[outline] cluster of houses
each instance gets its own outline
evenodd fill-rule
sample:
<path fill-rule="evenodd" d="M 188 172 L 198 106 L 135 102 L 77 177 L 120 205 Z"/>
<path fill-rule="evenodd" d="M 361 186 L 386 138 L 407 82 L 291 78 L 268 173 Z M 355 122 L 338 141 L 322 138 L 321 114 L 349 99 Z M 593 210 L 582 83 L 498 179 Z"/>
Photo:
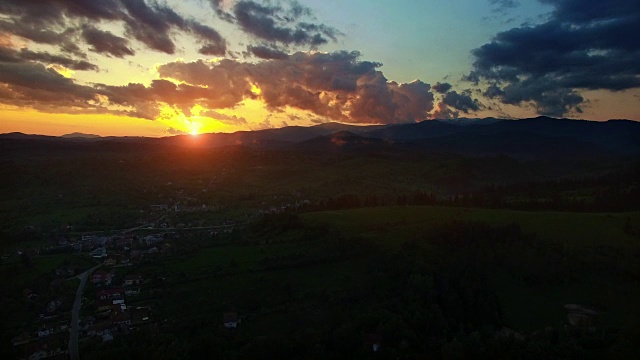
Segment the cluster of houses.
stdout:
<path fill-rule="evenodd" d="M 132 274 L 122 277 L 116 286 L 114 282 L 115 274 L 110 271 L 98 270 L 91 275 L 91 283 L 95 290 L 95 299 L 90 307 L 93 315 L 86 316 L 81 320 L 80 327 L 82 336 L 89 337 L 99 337 L 105 342 L 113 340 L 115 336 L 128 333 L 135 327 L 150 324 L 151 314 L 151 308 L 147 306 L 128 306 L 126 300 L 139 294 L 143 285 L 147 282 L 141 274 Z"/>
<path fill-rule="evenodd" d="M 67 266 L 59 266 L 55 271 L 55 277 L 49 283 L 49 287 L 25 288 L 22 292 L 23 300 L 27 306 L 32 308 L 40 313 L 36 321 L 30 326 L 22 329 L 20 333 L 12 338 L 12 344 L 17 357 L 23 359 L 67 359 L 69 336 L 69 313 L 72 302 L 69 297 L 73 289 L 69 288 L 66 279 L 75 274 L 75 270 Z"/>
<path fill-rule="evenodd" d="M 39 340 L 39 341 L 26 345 L 23 359 L 35 360 L 46 359 L 56 360 L 54 359 L 68 359 L 68 337 L 62 336 L 53 336 L 48 338 Z"/>

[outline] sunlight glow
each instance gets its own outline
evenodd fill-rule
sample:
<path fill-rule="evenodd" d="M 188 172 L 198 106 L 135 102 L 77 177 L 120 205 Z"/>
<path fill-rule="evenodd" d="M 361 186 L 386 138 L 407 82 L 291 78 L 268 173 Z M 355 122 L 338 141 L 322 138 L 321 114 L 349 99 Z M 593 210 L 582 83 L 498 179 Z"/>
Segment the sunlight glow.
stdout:
<path fill-rule="evenodd" d="M 61 65 L 55 64 L 53 64 L 47 67 L 50 69 L 52 69 L 61 75 L 67 78 L 72 78 L 72 77 L 75 73 L 76 72 L 72 70 L 65 67 Z"/>
<path fill-rule="evenodd" d="M 256 85 L 252 83 L 251 84 L 251 91 L 254 95 L 259 96 L 262 94 L 262 90 Z"/>
<path fill-rule="evenodd" d="M 168 127 L 167 131 L 171 134 L 183 134 L 198 135 L 203 133 L 218 132 L 229 132 L 238 130 L 236 126 L 226 124 L 216 119 L 205 115 L 208 109 L 198 104 L 187 110 L 184 110 L 175 106 L 171 106 L 167 104 L 163 104 L 160 108 L 160 114 L 154 120 Z"/>

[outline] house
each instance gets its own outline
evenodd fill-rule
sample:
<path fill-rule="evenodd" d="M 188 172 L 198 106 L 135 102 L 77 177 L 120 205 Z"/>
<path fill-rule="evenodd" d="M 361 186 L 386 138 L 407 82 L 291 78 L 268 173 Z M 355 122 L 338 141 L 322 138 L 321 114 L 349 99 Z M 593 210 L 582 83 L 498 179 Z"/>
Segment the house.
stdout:
<path fill-rule="evenodd" d="M 382 340 L 382 336 L 379 334 L 372 333 L 368 334 L 365 334 L 363 338 L 363 342 L 366 350 L 367 349 L 371 351 L 376 352 L 377 352 L 381 350 Z"/>
<path fill-rule="evenodd" d="M 102 336 L 105 334 L 111 334 L 112 330 L 111 331 L 112 325 L 109 321 L 101 321 L 103 322 L 93 324 L 86 329 L 86 332 L 87 336 Z"/>
<path fill-rule="evenodd" d="M 12 343 L 14 347 L 21 345 L 26 344 L 32 341 L 32 337 L 29 333 L 25 332 L 13 338 L 12 339 Z"/>
<path fill-rule="evenodd" d="M 140 293 L 140 289 L 126 289 L 125 291 L 125 295 L 128 296 L 132 296 L 139 295 Z"/>
<path fill-rule="evenodd" d="M 148 322 L 150 318 L 151 314 L 151 312 L 149 308 L 138 307 L 132 310 L 132 322 L 138 324 Z"/>
<path fill-rule="evenodd" d="M 565 304 L 564 306 L 568 313 L 567 317 L 569 322 L 572 326 L 577 327 L 587 328 L 593 326 L 593 317 L 597 316 L 598 312 L 595 310 L 581 305 L 575 304 Z"/>
<path fill-rule="evenodd" d="M 82 329 L 86 330 L 95 323 L 95 318 L 92 316 L 83 317 L 79 324 Z"/>
<path fill-rule="evenodd" d="M 131 325 L 131 317 L 128 313 L 124 312 L 116 312 L 118 313 L 113 314 L 110 319 L 112 324 L 115 325 L 122 326 L 126 326 Z"/>
<path fill-rule="evenodd" d="M 223 324 L 225 328 L 230 329 L 236 328 L 240 320 L 237 313 L 233 312 L 223 313 Z"/>
<path fill-rule="evenodd" d="M 113 274 L 103 271 L 96 271 L 92 276 L 92 283 L 95 284 L 110 285 L 113 278 Z"/>
<path fill-rule="evenodd" d="M 151 234 L 153 235 L 149 235 L 143 238 L 147 246 L 151 246 L 153 245 L 164 241 L 164 236 L 161 234 Z"/>
<path fill-rule="evenodd" d="M 65 266 L 61 266 L 56 269 L 56 276 L 63 277 L 70 277 L 75 275 L 75 271 L 71 267 Z"/>
<path fill-rule="evenodd" d="M 59 300 L 57 299 L 50 301 L 47 305 L 47 309 L 46 309 L 48 314 L 52 314 L 56 312 L 61 308 L 62 304 L 63 303 Z"/>
<path fill-rule="evenodd" d="M 96 312 L 101 313 L 111 310 L 111 309 L 113 305 L 111 300 L 99 300 L 98 302 L 97 300 L 95 304 L 96 308 Z"/>
<path fill-rule="evenodd" d="M 43 340 L 39 341 L 26 349 L 25 355 L 27 359 L 32 360 L 37 360 L 49 358 L 66 353 L 67 349 L 63 342 L 58 339 L 53 339 L 51 340 Z"/>
<path fill-rule="evenodd" d="M 106 248 L 102 247 L 99 247 L 89 253 L 89 255 L 95 258 L 102 258 L 107 256 L 107 253 Z"/>
<path fill-rule="evenodd" d="M 32 299 L 38 296 L 37 295 L 37 294 L 31 290 L 29 289 L 25 289 L 23 292 L 24 297 L 27 299 Z"/>
<path fill-rule="evenodd" d="M 37 360 L 44 359 L 50 356 L 46 349 L 42 348 L 43 347 L 37 344 L 26 350 L 26 356 L 27 354 L 29 360 Z"/>
<path fill-rule="evenodd" d="M 123 298 L 124 290 L 120 288 L 114 288 L 110 289 L 104 289 L 97 292 L 97 298 L 100 300 L 106 300 L 121 299 Z"/>
<path fill-rule="evenodd" d="M 128 286 L 137 285 L 141 284 L 143 282 L 143 278 L 142 275 L 138 274 L 134 274 L 136 275 L 128 275 L 124 277 L 124 286 Z"/>

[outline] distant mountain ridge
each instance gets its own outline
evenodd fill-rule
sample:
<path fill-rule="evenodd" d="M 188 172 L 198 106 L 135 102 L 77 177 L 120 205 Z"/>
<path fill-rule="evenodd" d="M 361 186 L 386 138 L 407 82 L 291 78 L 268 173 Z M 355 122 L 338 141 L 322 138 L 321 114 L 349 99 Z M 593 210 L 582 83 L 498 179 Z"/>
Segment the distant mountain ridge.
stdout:
<path fill-rule="evenodd" d="M 351 151 L 375 152 L 382 151 L 455 153 L 469 156 L 507 155 L 524 158 L 554 157 L 609 156 L 640 156 L 640 122 L 627 120 L 591 121 L 541 117 L 517 120 L 486 119 L 426 120 L 422 122 L 386 125 L 355 125 L 336 123 L 325 123 L 309 127 L 295 126 L 264 130 L 203 134 L 198 136 L 182 135 L 160 138 L 118 137 L 105 137 L 76 133 L 58 137 L 13 133 L 0 135 L 0 139 L 60 141 L 102 143 L 145 143 L 166 146 L 183 146 L 212 148 L 230 146 L 242 146 L 256 148 L 322 152 Z"/>
<path fill-rule="evenodd" d="M 87 134 L 78 132 L 75 132 L 67 134 L 60 136 L 63 138 L 67 138 L 80 139 L 84 138 L 85 139 L 92 139 L 101 138 L 101 136 L 93 134 Z"/>

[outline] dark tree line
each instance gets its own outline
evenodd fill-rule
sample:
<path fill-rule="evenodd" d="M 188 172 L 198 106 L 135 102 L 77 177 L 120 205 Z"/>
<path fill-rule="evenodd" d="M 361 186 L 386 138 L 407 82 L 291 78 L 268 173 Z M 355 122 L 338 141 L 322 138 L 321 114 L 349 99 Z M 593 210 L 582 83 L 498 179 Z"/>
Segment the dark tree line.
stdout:
<path fill-rule="evenodd" d="M 386 194 L 373 195 L 345 194 L 330 197 L 304 207 L 302 211 L 319 211 L 384 206 L 417 206 L 432 205 L 489 208 L 502 208 L 520 210 L 543 210 L 585 212 L 640 211 L 640 164 L 625 170 L 596 177 L 586 177 L 554 180 L 534 181 L 511 184 L 491 184 L 467 191 L 449 194 L 438 194 L 421 190 L 394 195 Z"/>

